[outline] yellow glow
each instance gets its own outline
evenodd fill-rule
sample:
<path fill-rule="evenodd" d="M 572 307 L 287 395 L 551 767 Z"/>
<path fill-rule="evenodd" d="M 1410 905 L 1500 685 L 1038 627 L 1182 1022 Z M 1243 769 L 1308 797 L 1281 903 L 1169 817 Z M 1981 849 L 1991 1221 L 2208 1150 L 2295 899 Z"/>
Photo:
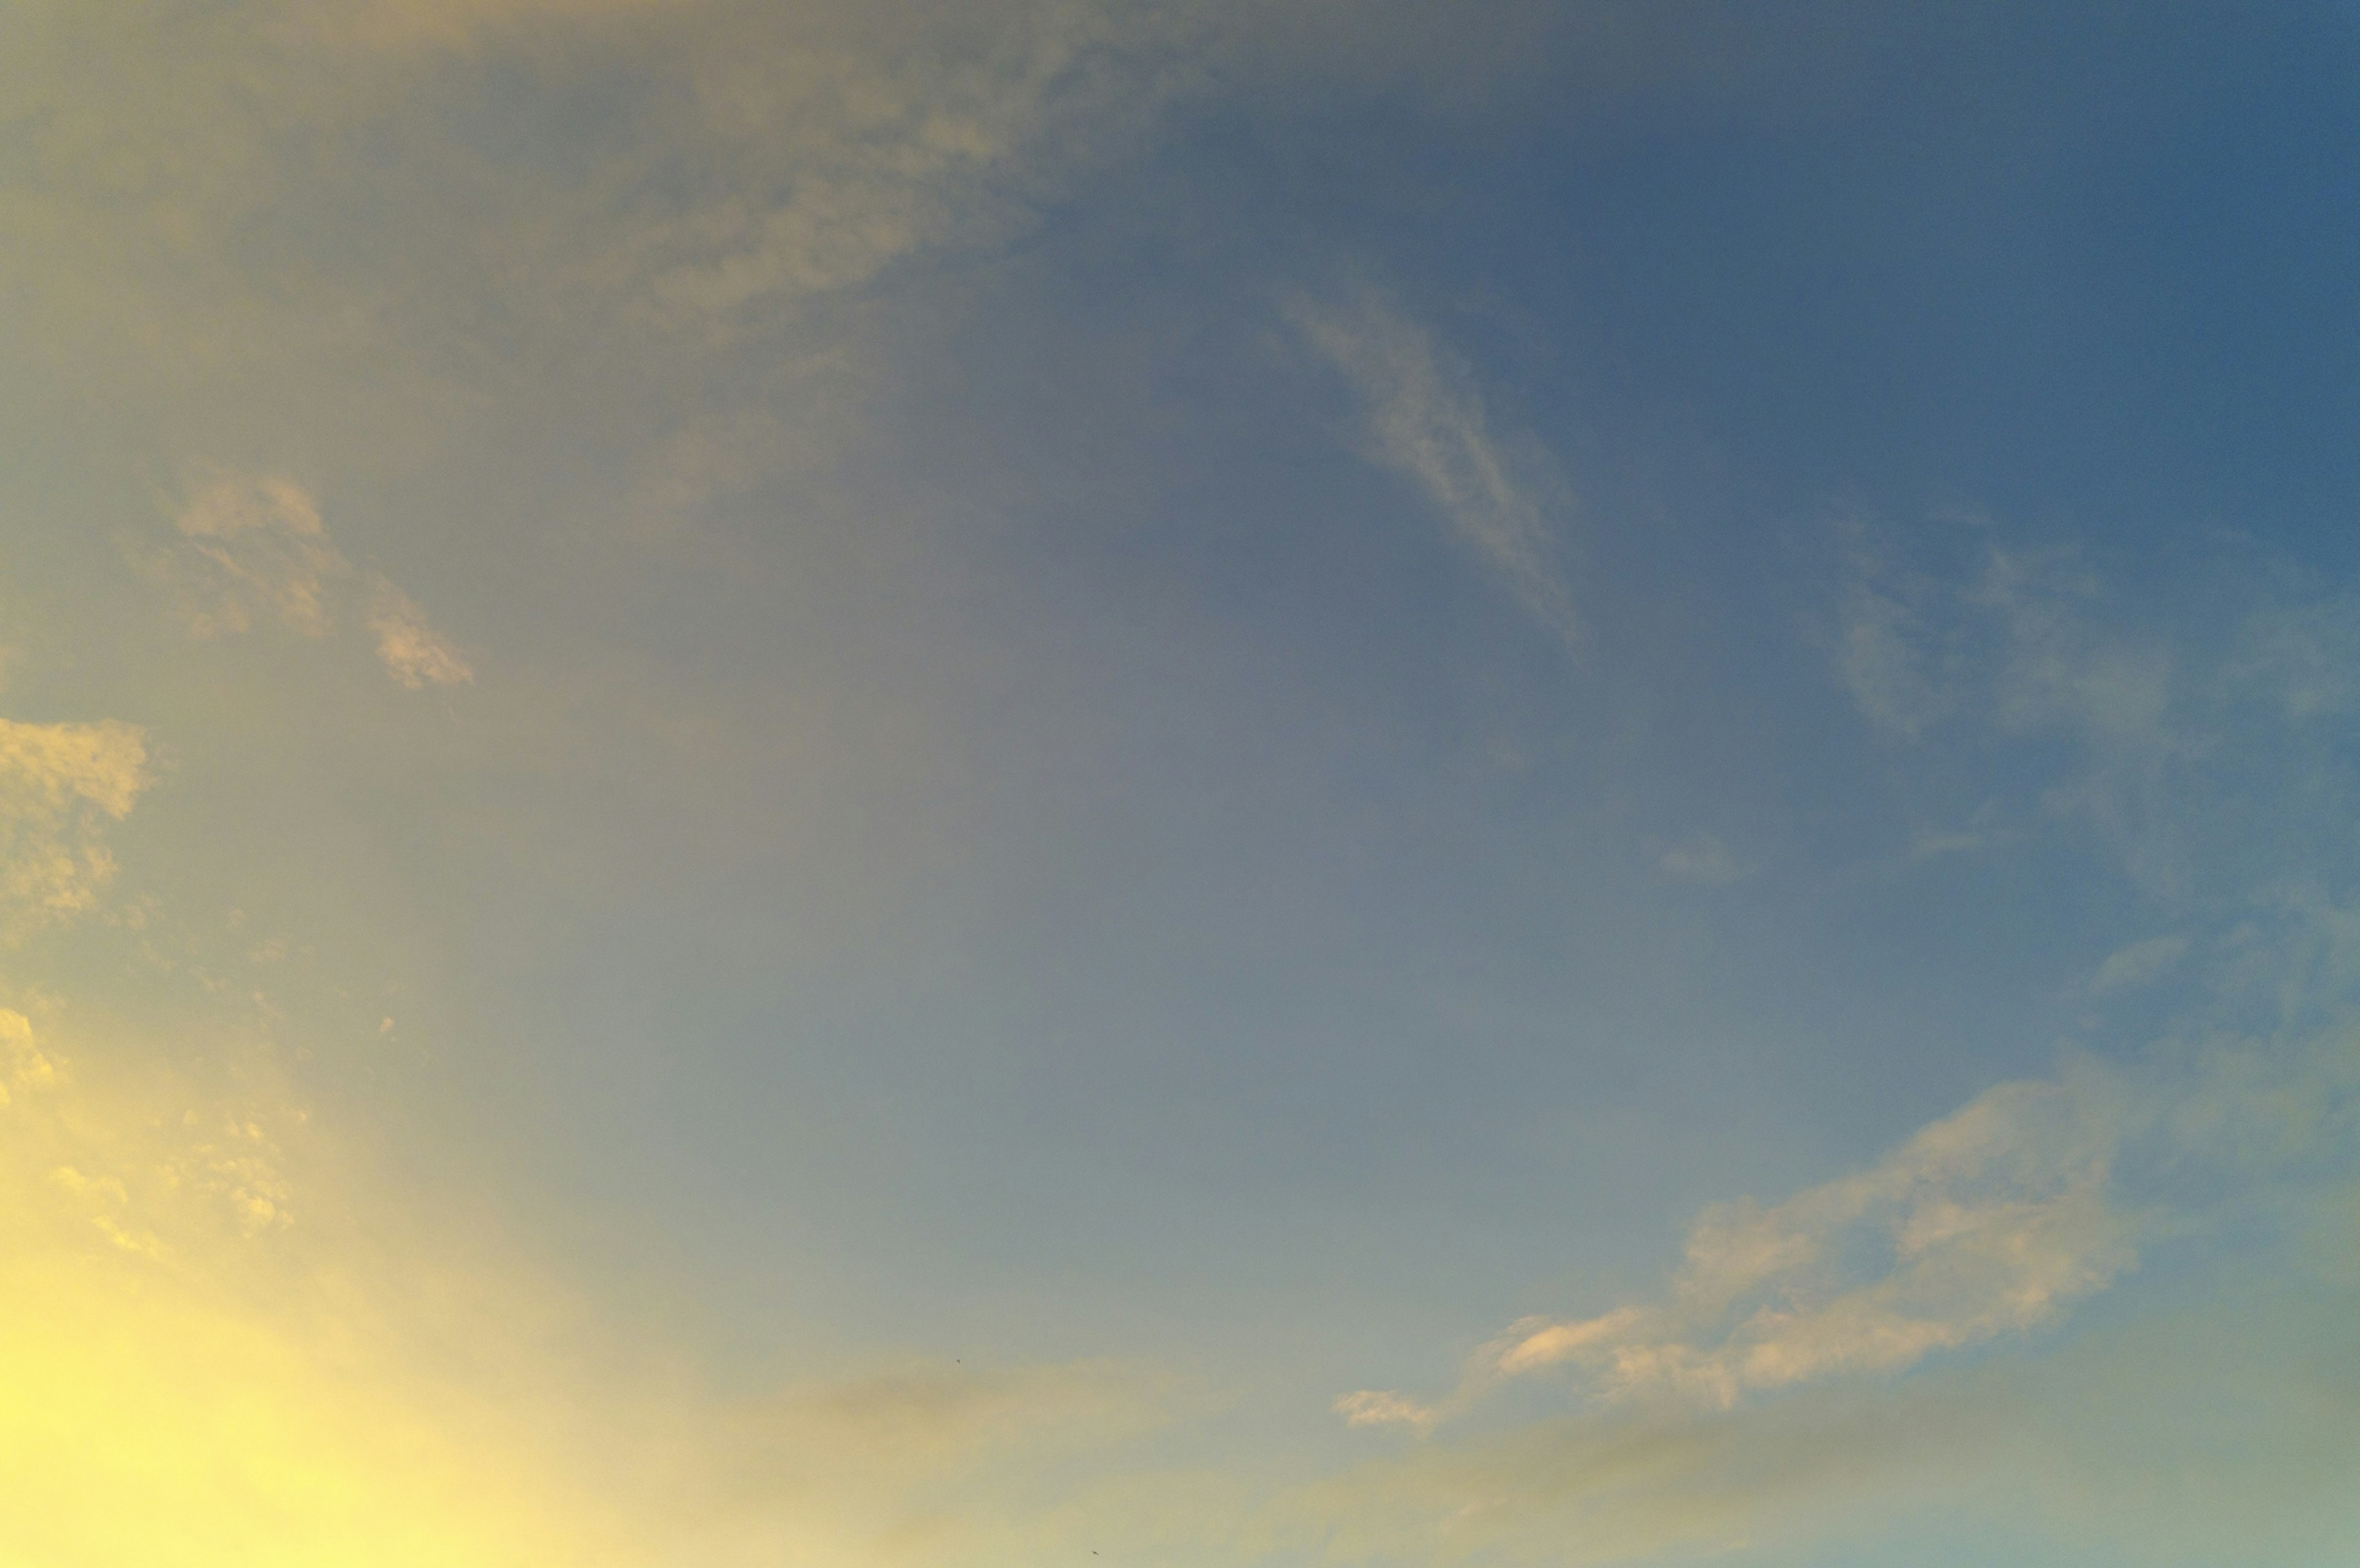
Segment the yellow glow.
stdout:
<path fill-rule="evenodd" d="M 8 1013 L 17 1068 L 5 1117 L 9 1159 L 0 1168 L 0 1530 L 11 1564 L 72 1565 L 573 1564 L 618 1562 L 616 1522 L 591 1498 L 555 1479 L 543 1454 L 496 1410 L 473 1408 L 404 1367 L 399 1329 L 342 1289 L 322 1258 L 336 1241 L 285 1224 L 286 1182 L 260 1126 L 217 1105 L 192 1105 L 173 1116 L 161 1098 L 110 1095 L 31 1055 L 33 1035 Z"/>

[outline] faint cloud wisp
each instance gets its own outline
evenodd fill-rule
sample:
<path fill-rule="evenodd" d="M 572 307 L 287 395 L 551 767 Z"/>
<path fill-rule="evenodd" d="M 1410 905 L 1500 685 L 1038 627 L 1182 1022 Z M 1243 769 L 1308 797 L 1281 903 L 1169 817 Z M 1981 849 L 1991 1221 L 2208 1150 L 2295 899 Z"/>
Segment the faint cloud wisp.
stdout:
<path fill-rule="evenodd" d="M 1569 492 L 1548 452 L 1528 431 L 1494 435 L 1481 394 L 1467 364 L 1381 293 L 1363 286 L 1334 300 L 1294 299 L 1289 314 L 1310 343 L 1342 373 L 1363 406 L 1367 456 L 1416 481 L 1454 534 L 1503 575 L 1528 613 L 1569 642 L 1580 630 L 1547 519 L 1569 506 Z"/>
<path fill-rule="evenodd" d="M 317 502 L 306 488 L 288 476 L 213 470 L 194 487 L 174 518 L 178 542 L 147 553 L 141 561 L 150 576 L 173 592 L 184 626 L 199 638 L 242 634 L 271 622 L 305 637 L 323 637 L 359 601 L 380 662 L 396 683 L 411 690 L 473 681 L 474 671 L 460 652 L 432 623 L 417 602 L 379 573 L 356 585 L 355 568 L 329 537 Z"/>

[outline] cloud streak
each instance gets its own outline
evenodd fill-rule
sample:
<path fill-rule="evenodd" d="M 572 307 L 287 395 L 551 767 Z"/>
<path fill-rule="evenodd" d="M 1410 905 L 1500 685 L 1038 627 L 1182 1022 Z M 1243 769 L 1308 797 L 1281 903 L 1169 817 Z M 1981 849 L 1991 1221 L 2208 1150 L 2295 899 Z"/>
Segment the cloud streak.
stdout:
<path fill-rule="evenodd" d="M 1580 630 L 1570 591 L 1559 569 L 1550 519 L 1568 509 L 1570 494 L 1545 448 L 1527 431 L 1496 433 L 1470 368 L 1459 356 L 1375 289 L 1363 287 L 1327 300 L 1297 297 L 1289 312 L 1307 341 L 1341 373 L 1361 403 L 1366 452 L 1371 461 L 1413 478 L 1440 515 L 1451 534 L 1502 575 L 1524 607 L 1545 626 L 1570 642 Z"/>

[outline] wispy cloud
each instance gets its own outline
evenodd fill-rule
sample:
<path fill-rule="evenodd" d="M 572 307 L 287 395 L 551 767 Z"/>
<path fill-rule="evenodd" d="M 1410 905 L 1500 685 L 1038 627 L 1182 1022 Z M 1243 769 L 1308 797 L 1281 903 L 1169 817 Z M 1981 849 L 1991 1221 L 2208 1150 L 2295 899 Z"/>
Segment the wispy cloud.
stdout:
<path fill-rule="evenodd" d="M 1429 1400 L 1386 1389 L 1347 1394 L 1334 1408 L 1354 1426 L 1393 1426 L 1424 1437 L 1473 1414 L 1510 1384 L 1546 1375 L 1568 1380 L 1588 1412 L 1727 1411 L 1814 1387 L 1895 1377 L 1940 1356 L 2046 1330 L 2138 1268 L 2143 1252 L 2294 1207 L 2350 1223 L 2349 1152 L 2360 1129 L 2360 1057 L 2351 1022 L 2360 1006 L 2360 913 L 2309 890 L 2265 892 L 2203 943 L 2178 932 L 2124 948 L 2099 968 L 2093 996 L 2131 989 L 2203 952 L 2202 1001 L 2152 1049 L 2117 1066 L 2074 1055 L 2051 1077 L 2001 1083 L 1917 1133 L 1875 1164 L 1766 1205 L 1747 1198 L 1708 1209 L 1687 1234 L 1684 1261 L 1661 1291 L 1585 1316 L 1523 1318 L 1470 1356 L 1456 1388 Z"/>
<path fill-rule="evenodd" d="M 305 636 L 322 636 L 333 623 L 331 594 L 352 573 L 350 564 L 327 537 L 317 506 L 303 486 L 282 475 L 215 473 L 193 489 L 173 519 L 180 543 L 149 558 L 152 569 L 176 592 L 181 614 L 192 635 L 205 637 L 246 633 L 260 623 L 275 622 Z"/>
<path fill-rule="evenodd" d="M 322 637 L 358 607 L 374 638 L 379 660 L 394 681 L 410 690 L 473 681 L 473 670 L 453 643 L 433 626 L 420 604 L 381 574 L 360 575 L 332 540 L 311 491 L 287 476 L 215 470 L 191 490 L 173 519 L 180 539 L 142 558 L 148 572 L 174 593 L 183 620 L 192 636 L 241 635 L 270 622 L 306 637 Z"/>
<path fill-rule="evenodd" d="M 1364 286 L 1327 299 L 1297 297 L 1290 313 L 1309 342 L 1342 372 L 1361 403 L 1369 458 L 1415 479 L 1457 538 L 1502 573 L 1526 610 L 1568 640 L 1579 630 L 1572 596 L 1557 561 L 1558 547 L 1549 523 L 1570 509 L 1570 492 L 1543 445 L 1526 430 L 1495 433 L 1482 396 L 1465 361 L 1379 291 Z"/>
<path fill-rule="evenodd" d="M 1359 1390 L 1338 1397 L 1332 1408 L 1350 1426 L 1399 1426 L 1422 1435 L 1431 1431 L 1442 1414 L 1436 1407 L 1416 1400 L 1393 1390 Z"/>
<path fill-rule="evenodd" d="M 2043 1560 L 2026 1538 L 2097 1539 L 2142 1563 L 2313 1563 L 2350 1538 L 2341 1481 L 2360 1456 L 2348 1416 L 2351 1378 L 2324 1369 L 2360 1354 L 2347 1300 L 2338 1290 L 2285 1290 L 2286 1278 L 2330 1286 L 2315 1259 L 2280 1256 L 2287 1271 L 2274 1290 L 2249 1279 L 2213 1279 L 2191 1303 L 2060 1345 L 2049 1355 L 1949 1368 L 1901 1383 L 1829 1384 L 1728 1409 L 1664 1404 L 1600 1410 L 1408 1450 L 1290 1496 L 1273 1511 L 1336 1560 L 1390 1563 L 1684 1563 L 1713 1559 L 1918 1561 L 1931 1511 L 1961 1561 Z"/>
<path fill-rule="evenodd" d="M 2332 719 L 2360 702 L 2360 615 L 2348 595 L 2289 602 L 2281 594 L 2202 627 L 2160 628 L 2135 621 L 2106 578 L 2070 548 L 2021 549 L 1989 528 L 1970 536 L 1950 572 L 1910 566 L 1892 545 L 1856 527 L 1845 532 L 1847 568 L 1829 648 L 1837 672 L 1863 717 L 1894 737 L 1926 746 L 2015 746 L 2043 780 L 2036 796 L 1988 800 L 1964 828 L 1919 834 L 1916 858 L 2015 843 L 2042 826 L 2074 822 L 2093 831 L 2143 892 L 2171 901 L 2245 897 L 2258 866 L 2282 863 L 2294 844 L 2333 842 Z M 2035 748 L 2063 746 L 2063 768 Z"/>
<path fill-rule="evenodd" d="M 1708 1211 L 1688 1235 L 1685 1263 L 1662 1301 L 1627 1304 L 1589 1318 L 1520 1320 L 1477 1353 L 1457 1394 L 1435 1408 L 1386 1393 L 1352 1396 L 1369 1425 L 1388 1420 L 1418 1429 L 1470 1408 L 1505 1381 L 1554 1368 L 1573 1371 L 1597 1399 L 1674 1398 L 1726 1409 L 1743 1397 L 1849 1373 L 1898 1372 L 1934 1354 L 2039 1327 L 2136 1263 L 2135 1227 L 2108 1203 L 2107 1171 L 2125 1120 L 2121 1089 L 2095 1071 L 2064 1081 L 2005 1084 L 1920 1132 L 1878 1165 L 1765 1207 L 1745 1200 Z"/>
<path fill-rule="evenodd" d="M 2040 1326 L 2136 1262 L 2132 1225 L 2110 1207 L 2105 1179 L 2119 1124 L 2118 1095 L 2100 1079 L 2005 1085 L 1920 1132 L 1880 1165 L 1764 1208 L 1743 1202 L 1709 1212 L 1691 1231 L 1669 1301 L 1579 1320 L 1520 1322 L 1483 1353 L 1488 1370 L 1510 1377 L 1560 1365 L 1576 1368 L 1609 1397 L 1677 1394 L 1727 1407 L 1750 1391 L 1778 1389 L 1842 1372 L 1897 1372 L 1930 1355 Z M 1864 1270 L 1849 1260 L 1865 1255 L 1878 1260 Z"/>
<path fill-rule="evenodd" d="M 2113 953 L 2099 965 L 2089 985 L 2090 994 L 2096 996 L 2140 988 L 2154 982 L 2178 964 L 2188 953 L 2190 942 L 2185 935 L 2172 934 L 2144 940 Z"/>
<path fill-rule="evenodd" d="M 376 637 L 378 658 L 395 681 L 408 689 L 473 682 L 473 670 L 456 649 L 430 624 L 421 607 L 390 583 L 379 577 L 372 584 L 367 625 Z"/>

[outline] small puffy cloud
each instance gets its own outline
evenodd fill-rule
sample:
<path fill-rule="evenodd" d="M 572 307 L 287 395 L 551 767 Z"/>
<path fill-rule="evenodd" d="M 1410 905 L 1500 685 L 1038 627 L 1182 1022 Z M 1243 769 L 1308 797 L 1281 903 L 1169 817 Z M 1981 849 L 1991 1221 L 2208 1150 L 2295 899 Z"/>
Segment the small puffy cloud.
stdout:
<path fill-rule="evenodd" d="M 1337 300 L 1297 299 L 1291 313 L 1307 340 L 1344 375 L 1363 405 L 1367 452 L 1372 461 L 1414 478 L 1437 509 L 1452 533 L 1503 574 L 1526 610 L 1568 639 L 1579 630 L 1568 588 L 1559 569 L 1548 518 L 1568 507 L 1568 489 L 1548 453 L 1528 431 L 1496 435 L 1469 365 L 1373 289 L 1363 288 Z"/>
<path fill-rule="evenodd" d="M 473 670 L 454 648 L 430 624 L 421 607 L 390 583 L 379 577 L 372 587 L 367 626 L 376 637 L 378 657 L 395 681 L 410 690 L 474 681 Z"/>
<path fill-rule="evenodd" d="M 1754 867 L 1740 862 L 1717 836 L 1700 832 L 1666 849 L 1657 861 L 1662 873 L 1676 880 L 1711 886 L 1725 886 L 1750 876 Z"/>
<path fill-rule="evenodd" d="M 989 43 L 959 27 L 871 29 L 856 8 L 796 8 L 770 22 L 744 12 L 729 32 L 684 31 L 701 114 L 672 130 L 710 167 L 732 177 L 708 199 L 682 205 L 677 191 L 647 205 L 662 215 L 609 239 L 602 265 L 651 292 L 662 309 L 713 322 L 862 286 L 904 257 L 984 240 L 1022 227 L 1067 171 L 1100 162 L 1186 83 L 1187 71 L 1174 70 L 1167 53 L 1190 25 L 1165 8 L 1073 5 L 1053 0 L 999 10 Z"/>
<path fill-rule="evenodd" d="M 105 822 L 125 816 L 149 777 L 145 734 L 136 726 L 116 723 L 33 724 L 0 719 L 0 931 L 14 935 L 93 909 L 115 868 L 101 835 Z"/>

